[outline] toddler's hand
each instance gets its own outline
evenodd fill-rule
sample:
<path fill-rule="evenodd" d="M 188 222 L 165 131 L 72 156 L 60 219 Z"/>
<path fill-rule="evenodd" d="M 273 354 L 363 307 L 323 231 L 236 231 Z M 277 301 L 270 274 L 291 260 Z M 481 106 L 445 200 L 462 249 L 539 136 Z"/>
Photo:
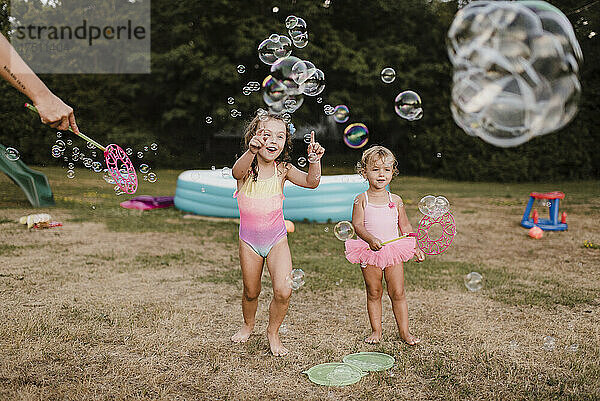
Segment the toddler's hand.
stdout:
<path fill-rule="evenodd" d="M 425 260 L 425 255 L 421 249 L 417 247 L 415 249 L 415 257 L 416 257 L 415 261 L 418 263 L 419 263 Z"/>
<path fill-rule="evenodd" d="M 251 138 L 251 139 L 249 143 L 249 149 L 251 153 L 255 154 L 265 145 L 265 141 L 261 135 L 256 135 Z"/>
<path fill-rule="evenodd" d="M 371 250 L 376 251 L 380 250 L 383 246 L 381 240 L 375 238 L 368 242 L 368 243 Z"/>
<path fill-rule="evenodd" d="M 323 147 L 317 142 L 315 142 L 315 132 L 311 130 L 311 141 L 308 146 L 307 148 L 307 152 L 309 155 L 314 152 L 315 156 L 314 158 L 309 158 L 310 163 L 315 163 L 319 161 L 322 157 L 325 151 L 324 147 Z"/>

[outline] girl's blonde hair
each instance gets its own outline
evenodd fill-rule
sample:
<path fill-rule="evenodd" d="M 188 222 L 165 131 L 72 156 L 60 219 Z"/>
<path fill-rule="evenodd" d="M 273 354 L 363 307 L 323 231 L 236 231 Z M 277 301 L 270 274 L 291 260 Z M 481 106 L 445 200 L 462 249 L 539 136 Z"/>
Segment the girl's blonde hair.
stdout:
<path fill-rule="evenodd" d="M 363 176 L 365 175 L 367 167 L 373 164 L 378 160 L 384 160 L 390 157 L 393 161 L 393 176 L 400 174 L 397 168 L 398 164 L 397 160 L 393 153 L 390 150 L 383 146 L 375 145 L 364 151 L 362 155 L 361 160 L 357 162 L 356 169 L 357 173 Z"/>
<path fill-rule="evenodd" d="M 249 147 L 249 143 L 252 138 L 257 132 L 260 123 L 272 119 L 278 120 L 283 122 L 286 128 L 286 141 L 282 152 L 276 159 L 277 162 L 287 162 L 291 161 L 290 153 L 292 149 L 292 145 L 290 129 L 290 124 L 288 124 L 282 116 L 270 113 L 263 109 L 259 109 L 255 117 L 248 123 L 242 140 L 243 150 L 246 151 Z M 254 181 L 256 181 L 258 177 L 258 164 L 255 157 L 251 165 L 251 175 Z"/>

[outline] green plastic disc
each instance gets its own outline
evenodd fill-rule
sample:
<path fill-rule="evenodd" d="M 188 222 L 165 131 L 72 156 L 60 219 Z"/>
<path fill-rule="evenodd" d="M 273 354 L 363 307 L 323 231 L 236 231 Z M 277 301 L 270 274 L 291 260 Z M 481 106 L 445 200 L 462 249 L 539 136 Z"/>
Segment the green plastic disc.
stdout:
<path fill-rule="evenodd" d="M 364 376 L 367 374 L 355 365 L 344 363 L 324 363 L 310 368 L 306 371 L 302 372 L 308 375 L 309 380 L 317 384 L 327 386 L 343 386 L 353 384 L 359 381 Z"/>
<path fill-rule="evenodd" d="M 394 365 L 395 359 L 388 354 L 376 352 L 361 352 L 348 355 L 343 358 L 343 362 L 354 365 L 364 371 L 380 371 L 388 369 Z"/>

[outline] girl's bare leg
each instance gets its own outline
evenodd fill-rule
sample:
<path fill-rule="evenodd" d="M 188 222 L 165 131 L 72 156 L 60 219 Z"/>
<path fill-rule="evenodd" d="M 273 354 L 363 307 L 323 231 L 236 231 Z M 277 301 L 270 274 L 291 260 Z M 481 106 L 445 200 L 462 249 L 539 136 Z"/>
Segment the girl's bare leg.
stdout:
<path fill-rule="evenodd" d="M 267 335 L 269 342 L 271 351 L 274 356 L 281 356 L 286 355 L 288 351 L 281 342 L 279 336 L 279 328 L 282 323 L 287 312 L 292 290 L 287 282 L 287 278 L 290 274 L 292 269 L 292 263 L 290 250 L 288 244 L 287 237 L 283 237 L 271 250 L 267 256 L 267 265 L 271 277 L 273 289 L 273 297 L 269 309 L 269 323 L 267 329 Z"/>
<path fill-rule="evenodd" d="M 366 286 L 367 304 L 367 308 L 372 332 L 370 336 L 365 339 L 365 342 L 373 344 L 381 342 L 382 336 L 382 302 L 381 300 L 383 291 L 382 282 L 383 272 L 379 267 L 368 265 L 364 268 L 361 268 Z"/>
<path fill-rule="evenodd" d="M 262 271 L 264 263 L 264 259 L 253 250 L 250 246 L 240 239 L 239 252 L 240 263 L 242 271 L 243 285 L 242 308 L 244 323 L 238 332 L 231 337 L 232 342 L 246 342 L 251 334 L 255 324 L 255 316 L 258 303 L 258 299 L 261 289 L 261 281 Z"/>
<path fill-rule="evenodd" d="M 385 272 L 385 277 L 387 286 L 388 294 L 392 303 L 392 307 L 397 324 L 400 336 L 408 345 L 417 345 L 421 340 L 410 333 L 408 321 L 408 311 L 404 285 L 404 279 L 403 264 L 401 263 L 397 265 L 386 267 Z"/>

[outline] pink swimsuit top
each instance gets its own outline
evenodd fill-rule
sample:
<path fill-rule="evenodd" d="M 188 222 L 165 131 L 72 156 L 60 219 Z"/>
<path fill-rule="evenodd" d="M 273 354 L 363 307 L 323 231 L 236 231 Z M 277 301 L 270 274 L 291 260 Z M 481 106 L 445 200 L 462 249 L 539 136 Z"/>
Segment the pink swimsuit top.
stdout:
<path fill-rule="evenodd" d="M 365 192 L 366 202 L 366 206 L 364 209 L 364 224 L 367 231 L 383 242 L 394 239 L 399 237 L 399 232 L 398 228 L 399 220 L 399 216 L 397 206 L 395 202 L 392 202 L 391 195 L 388 191 L 389 199 L 389 203 L 383 205 L 373 204 L 369 203 L 367 192 Z"/>

